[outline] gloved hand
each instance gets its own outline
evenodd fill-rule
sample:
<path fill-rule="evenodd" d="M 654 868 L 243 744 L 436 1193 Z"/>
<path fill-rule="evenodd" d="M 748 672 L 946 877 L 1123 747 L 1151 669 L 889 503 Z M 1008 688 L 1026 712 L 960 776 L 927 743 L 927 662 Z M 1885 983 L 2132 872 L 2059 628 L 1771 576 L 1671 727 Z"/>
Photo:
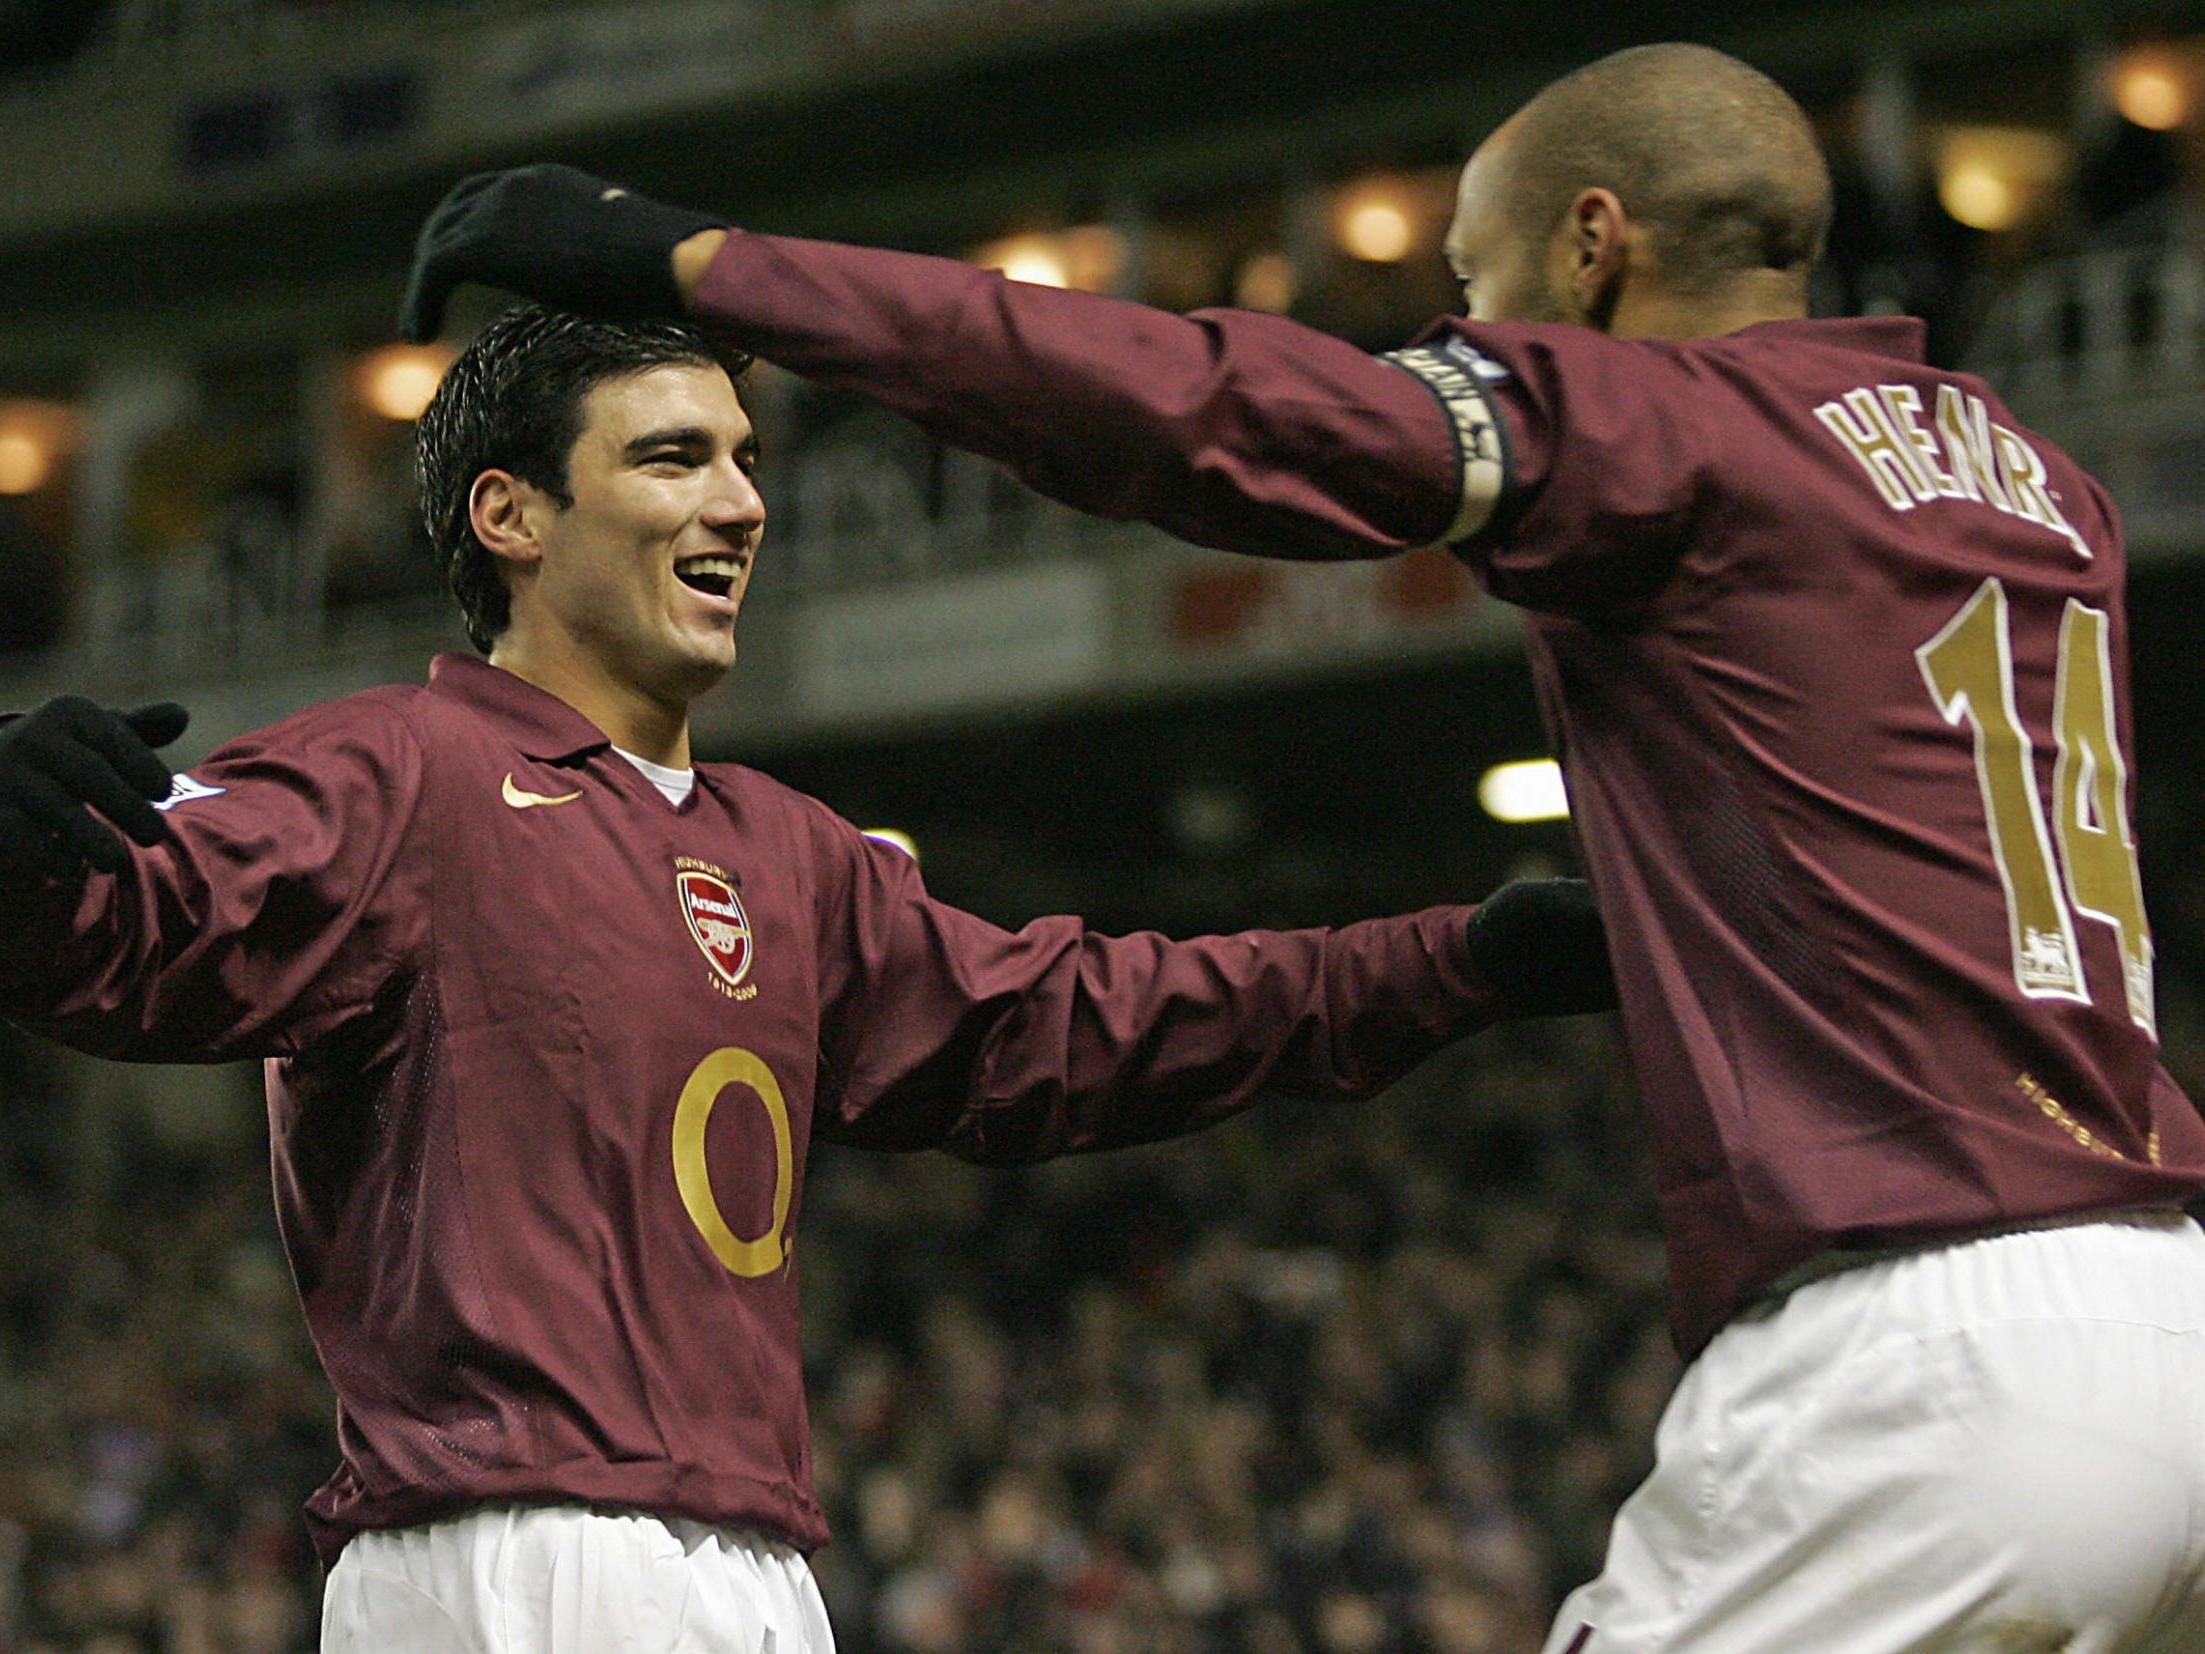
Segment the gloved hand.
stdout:
<path fill-rule="evenodd" d="M 1572 1015 L 1613 1009 L 1618 1004 L 1604 925 L 1587 883 L 1578 879 L 1512 881 L 1475 908 L 1468 923 L 1469 950 L 1478 972 L 1505 997 L 1511 1007 L 1527 1015 Z"/>
<path fill-rule="evenodd" d="M 540 164 L 472 175 L 453 187 L 422 224 L 398 326 L 403 337 L 418 342 L 437 336 L 450 292 L 464 281 L 502 288 L 553 308 L 604 318 L 679 316 L 686 310 L 672 270 L 672 249 L 699 231 L 725 226 L 724 219 L 659 203 L 576 169 L 559 164 Z"/>
<path fill-rule="evenodd" d="M 80 875 L 84 862 L 105 874 L 121 871 L 129 855 L 115 828 L 139 845 L 150 846 L 161 840 L 166 826 L 153 804 L 168 797 L 174 780 L 169 767 L 151 750 L 174 741 L 188 725 L 189 713 L 175 703 L 160 703 L 120 713 L 103 709 L 81 696 L 64 695 L 0 726 L 0 886 L 28 871 L 66 879 Z"/>

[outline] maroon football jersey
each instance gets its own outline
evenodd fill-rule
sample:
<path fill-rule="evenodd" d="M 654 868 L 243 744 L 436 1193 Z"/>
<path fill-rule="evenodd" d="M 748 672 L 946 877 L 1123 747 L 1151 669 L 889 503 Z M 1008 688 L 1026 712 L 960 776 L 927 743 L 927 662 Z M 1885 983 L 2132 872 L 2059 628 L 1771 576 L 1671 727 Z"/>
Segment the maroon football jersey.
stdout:
<path fill-rule="evenodd" d="M 2104 491 L 1972 378 L 1924 367 L 1918 323 L 1771 323 L 1706 341 L 1622 341 L 1583 328 L 1447 321 L 1385 360 L 1277 318 L 1220 310 L 1181 317 L 929 259 L 732 232 L 696 297 L 705 320 L 784 367 L 874 395 L 1072 504 L 1252 554 L 1354 558 L 1430 542 L 1455 545 L 1495 593 L 1528 609 L 1531 658 L 1609 934 L 1656 1154 L 1679 1344 L 1694 1352 L 1751 1293 L 1830 1245 L 1942 1235 L 2039 1216 L 2182 1201 L 2205 1186 L 2205 1124 L 2156 1063 L 2149 932 L 2136 876 L 2120 527 Z"/>
<path fill-rule="evenodd" d="M 277 1208 L 308 1323 L 338 1400 L 342 1466 L 308 1508 L 325 1559 L 361 1528 L 405 1525 L 487 1501 L 584 1501 L 762 1529 L 808 1549 L 822 1542 L 801 1385 L 795 1244 L 809 1146 L 816 1140 L 1013 1162 L 1172 1137 L 1236 1113 L 1260 1086 L 1369 1092 L 1497 1013 L 1467 957 L 1465 908 L 1319 931 L 1259 932 L 1189 941 L 1093 937 L 1068 917 L 1006 931 L 927 897 L 913 861 L 753 770 L 709 764 L 676 808 L 581 715 L 501 669 L 448 655 L 425 688 L 383 688 L 316 708 L 227 746 L 193 770 L 169 811 L 170 839 L 77 891 L 51 886 L 0 939 L 0 1012 L 91 1052 L 154 1062 L 266 1056 Z"/>

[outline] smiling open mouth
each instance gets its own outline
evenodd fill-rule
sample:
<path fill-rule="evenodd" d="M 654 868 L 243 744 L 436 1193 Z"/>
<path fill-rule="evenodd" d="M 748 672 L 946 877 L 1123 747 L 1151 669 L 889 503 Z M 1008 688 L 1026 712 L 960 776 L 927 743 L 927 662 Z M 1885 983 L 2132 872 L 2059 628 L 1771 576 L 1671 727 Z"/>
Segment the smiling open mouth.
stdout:
<path fill-rule="evenodd" d="M 705 556 L 687 559 L 677 563 L 675 570 L 678 579 L 693 590 L 717 598 L 727 598 L 741 574 L 741 564 L 736 558 L 724 556 Z"/>

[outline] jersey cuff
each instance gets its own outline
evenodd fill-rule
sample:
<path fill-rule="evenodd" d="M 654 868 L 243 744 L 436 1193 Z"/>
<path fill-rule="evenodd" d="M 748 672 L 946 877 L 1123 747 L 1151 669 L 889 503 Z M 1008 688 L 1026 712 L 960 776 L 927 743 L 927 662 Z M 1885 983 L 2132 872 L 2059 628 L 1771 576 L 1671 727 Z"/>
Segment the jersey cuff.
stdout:
<path fill-rule="evenodd" d="M 1459 503 L 1454 520 L 1433 545 L 1455 546 L 1487 525 L 1506 483 L 1506 435 L 1498 410 L 1491 404 L 1473 371 L 1442 345 L 1420 345 L 1382 353 L 1379 358 L 1417 377 L 1438 398 L 1453 436 L 1460 477 Z"/>

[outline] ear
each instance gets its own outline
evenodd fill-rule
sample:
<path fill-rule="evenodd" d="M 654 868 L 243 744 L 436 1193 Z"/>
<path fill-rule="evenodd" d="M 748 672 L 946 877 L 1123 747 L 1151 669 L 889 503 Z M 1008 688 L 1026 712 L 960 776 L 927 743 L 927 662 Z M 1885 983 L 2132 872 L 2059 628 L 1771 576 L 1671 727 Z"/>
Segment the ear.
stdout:
<path fill-rule="evenodd" d="M 506 470 L 490 469 L 477 476 L 469 494 L 469 514 L 473 533 L 486 550 L 510 567 L 535 564 L 543 557 L 537 526 L 542 503 L 541 491 Z"/>
<path fill-rule="evenodd" d="M 1565 216 L 1561 248 L 1568 261 L 1564 279 L 1581 319 L 1604 329 L 1608 326 L 1631 268 L 1632 226 L 1618 196 L 1606 188 L 1589 188 L 1578 194 Z"/>

